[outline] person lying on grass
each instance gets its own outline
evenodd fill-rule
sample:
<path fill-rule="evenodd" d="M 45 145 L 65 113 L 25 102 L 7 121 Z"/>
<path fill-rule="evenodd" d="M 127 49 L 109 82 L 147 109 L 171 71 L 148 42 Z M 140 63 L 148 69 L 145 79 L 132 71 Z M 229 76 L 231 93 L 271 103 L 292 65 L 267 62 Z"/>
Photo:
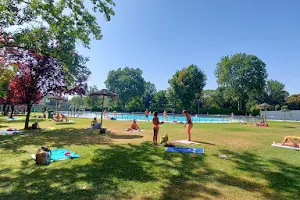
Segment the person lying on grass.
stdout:
<path fill-rule="evenodd" d="M 53 120 L 53 121 L 57 122 L 62 121 L 60 119 L 60 115 L 58 113 Z"/>
<path fill-rule="evenodd" d="M 140 130 L 139 126 L 137 124 L 136 119 L 134 119 L 132 124 L 130 128 L 127 129 L 127 131 Z"/>
<path fill-rule="evenodd" d="M 262 122 L 256 123 L 252 126 L 259 127 L 268 127 L 268 122 L 267 124 L 264 120 Z"/>

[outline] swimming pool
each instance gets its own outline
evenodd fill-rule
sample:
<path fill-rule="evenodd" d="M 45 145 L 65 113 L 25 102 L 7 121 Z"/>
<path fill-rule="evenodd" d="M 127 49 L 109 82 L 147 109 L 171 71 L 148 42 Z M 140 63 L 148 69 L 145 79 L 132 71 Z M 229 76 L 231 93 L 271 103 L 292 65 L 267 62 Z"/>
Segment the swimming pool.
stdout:
<path fill-rule="evenodd" d="M 198 116 L 192 116 L 192 121 L 195 123 L 220 123 L 241 122 L 249 122 L 249 120 L 244 117 L 236 117 L 232 120 L 231 116 L 217 115 L 200 115 Z M 123 120 L 130 121 L 134 119 L 138 121 L 143 121 L 147 120 L 151 121 L 153 117 L 153 115 L 149 115 L 148 118 L 143 114 L 117 113 L 119 114 L 108 113 L 107 115 L 114 118 L 118 120 Z M 59 112 L 72 117 L 92 118 L 96 117 L 99 119 L 101 116 L 101 112 L 80 112 L 72 113 L 65 111 L 61 112 Z M 170 114 L 165 117 L 161 114 L 158 116 L 160 121 L 169 122 L 177 121 L 180 122 L 185 122 L 185 117 L 181 115 L 171 114 Z"/>

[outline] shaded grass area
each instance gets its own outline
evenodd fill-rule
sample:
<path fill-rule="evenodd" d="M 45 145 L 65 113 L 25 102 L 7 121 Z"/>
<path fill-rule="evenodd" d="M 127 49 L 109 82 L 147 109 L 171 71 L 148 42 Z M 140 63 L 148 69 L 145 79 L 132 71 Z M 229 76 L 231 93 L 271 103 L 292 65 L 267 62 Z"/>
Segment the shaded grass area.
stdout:
<path fill-rule="evenodd" d="M 0 136 L 0 199 L 293 199 L 300 196 L 300 175 L 299 152 L 292 150 L 276 148 L 270 146 L 273 140 L 281 142 L 286 135 L 300 135 L 300 130 L 287 127 L 299 125 L 291 123 L 270 123 L 270 128 L 245 127 L 238 124 L 205 124 L 195 125 L 192 131 L 193 140 L 201 144 L 193 146 L 204 148 L 206 153 L 202 155 L 173 153 L 166 153 L 162 147 L 153 147 L 150 142 L 152 138 L 151 123 L 138 123 L 144 132 L 134 133 L 123 131 L 131 122 L 109 121 L 104 121 L 104 126 L 109 128 L 113 133 L 101 135 L 96 131 L 88 131 L 85 127 L 89 126 L 90 119 L 74 119 L 77 124 L 68 124 L 57 126 L 52 122 L 46 120 L 39 122 L 42 127 L 56 127 L 56 130 L 46 131 L 39 131 L 29 135 L 19 136 Z M 52 148 L 67 148 L 79 154 L 82 158 L 55 162 L 48 166 L 36 166 L 30 156 L 42 145 L 47 145 Z M 160 130 L 160 137 L 168 133 L 170 140 L 186 139 L 185 129 L 180 125 L 165 124 Z M 229 160 L 221 160 L 218 156 L 224 154 L 228 156 Z M 17 127 L 23 127 L 23 123 L 13 123 Z M 8 125 L 1 122 L 1 126 Z"/>

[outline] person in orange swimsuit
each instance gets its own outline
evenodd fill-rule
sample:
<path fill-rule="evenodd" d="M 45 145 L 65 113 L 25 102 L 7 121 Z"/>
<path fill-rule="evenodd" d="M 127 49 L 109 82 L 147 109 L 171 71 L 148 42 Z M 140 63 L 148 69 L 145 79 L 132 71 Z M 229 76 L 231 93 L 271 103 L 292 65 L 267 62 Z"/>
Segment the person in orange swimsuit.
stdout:
<path fill-rule="evenodd" d="M 193 125 L 191 117 L 187 112 L 186 110 L 183 110 L 182 113 L 186 118 L 185 128 L 187 126 L 188 141 L 191 141 L 191 130 Z"/>
<path fill-rule="evenodd" d="M 153 145 L 157 146 L 155 145 L 157 145 L 157 140 L 159 129 L 159 125 L 165 123 L 163 122 L 159 122 L 158 113 L 159 112 L 154 112 L 154 116 L 152 120 L 153 124 L 153 129 L 154 133 L 153 140 Z"/>

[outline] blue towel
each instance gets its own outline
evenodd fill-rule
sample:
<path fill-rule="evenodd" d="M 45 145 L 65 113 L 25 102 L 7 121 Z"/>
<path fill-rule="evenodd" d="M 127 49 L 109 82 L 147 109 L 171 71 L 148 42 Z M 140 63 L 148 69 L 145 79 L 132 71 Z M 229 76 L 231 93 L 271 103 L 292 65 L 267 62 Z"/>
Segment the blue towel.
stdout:
<path fill-rule="evenodd" d="M 71 151 L 64 149 L 54 149 L 56 150 L 51 150 L 51 153 L 50 160 L 53 161 L 68 159 L 73 158 L 80 158 L 80 156 L 76 154 Z M 71 153 L 68 156 L 68 154 L 66 155 L 67 152 Z"/>
<path fill-rule="evenodd" d="M 200 154 L 204 154 L 204 149 L 198 148 L 181 148 L 171 147 L 167 147 L 166 150 L 166 152 L 172 152 L 187 153 L 193 153 Z"/>

